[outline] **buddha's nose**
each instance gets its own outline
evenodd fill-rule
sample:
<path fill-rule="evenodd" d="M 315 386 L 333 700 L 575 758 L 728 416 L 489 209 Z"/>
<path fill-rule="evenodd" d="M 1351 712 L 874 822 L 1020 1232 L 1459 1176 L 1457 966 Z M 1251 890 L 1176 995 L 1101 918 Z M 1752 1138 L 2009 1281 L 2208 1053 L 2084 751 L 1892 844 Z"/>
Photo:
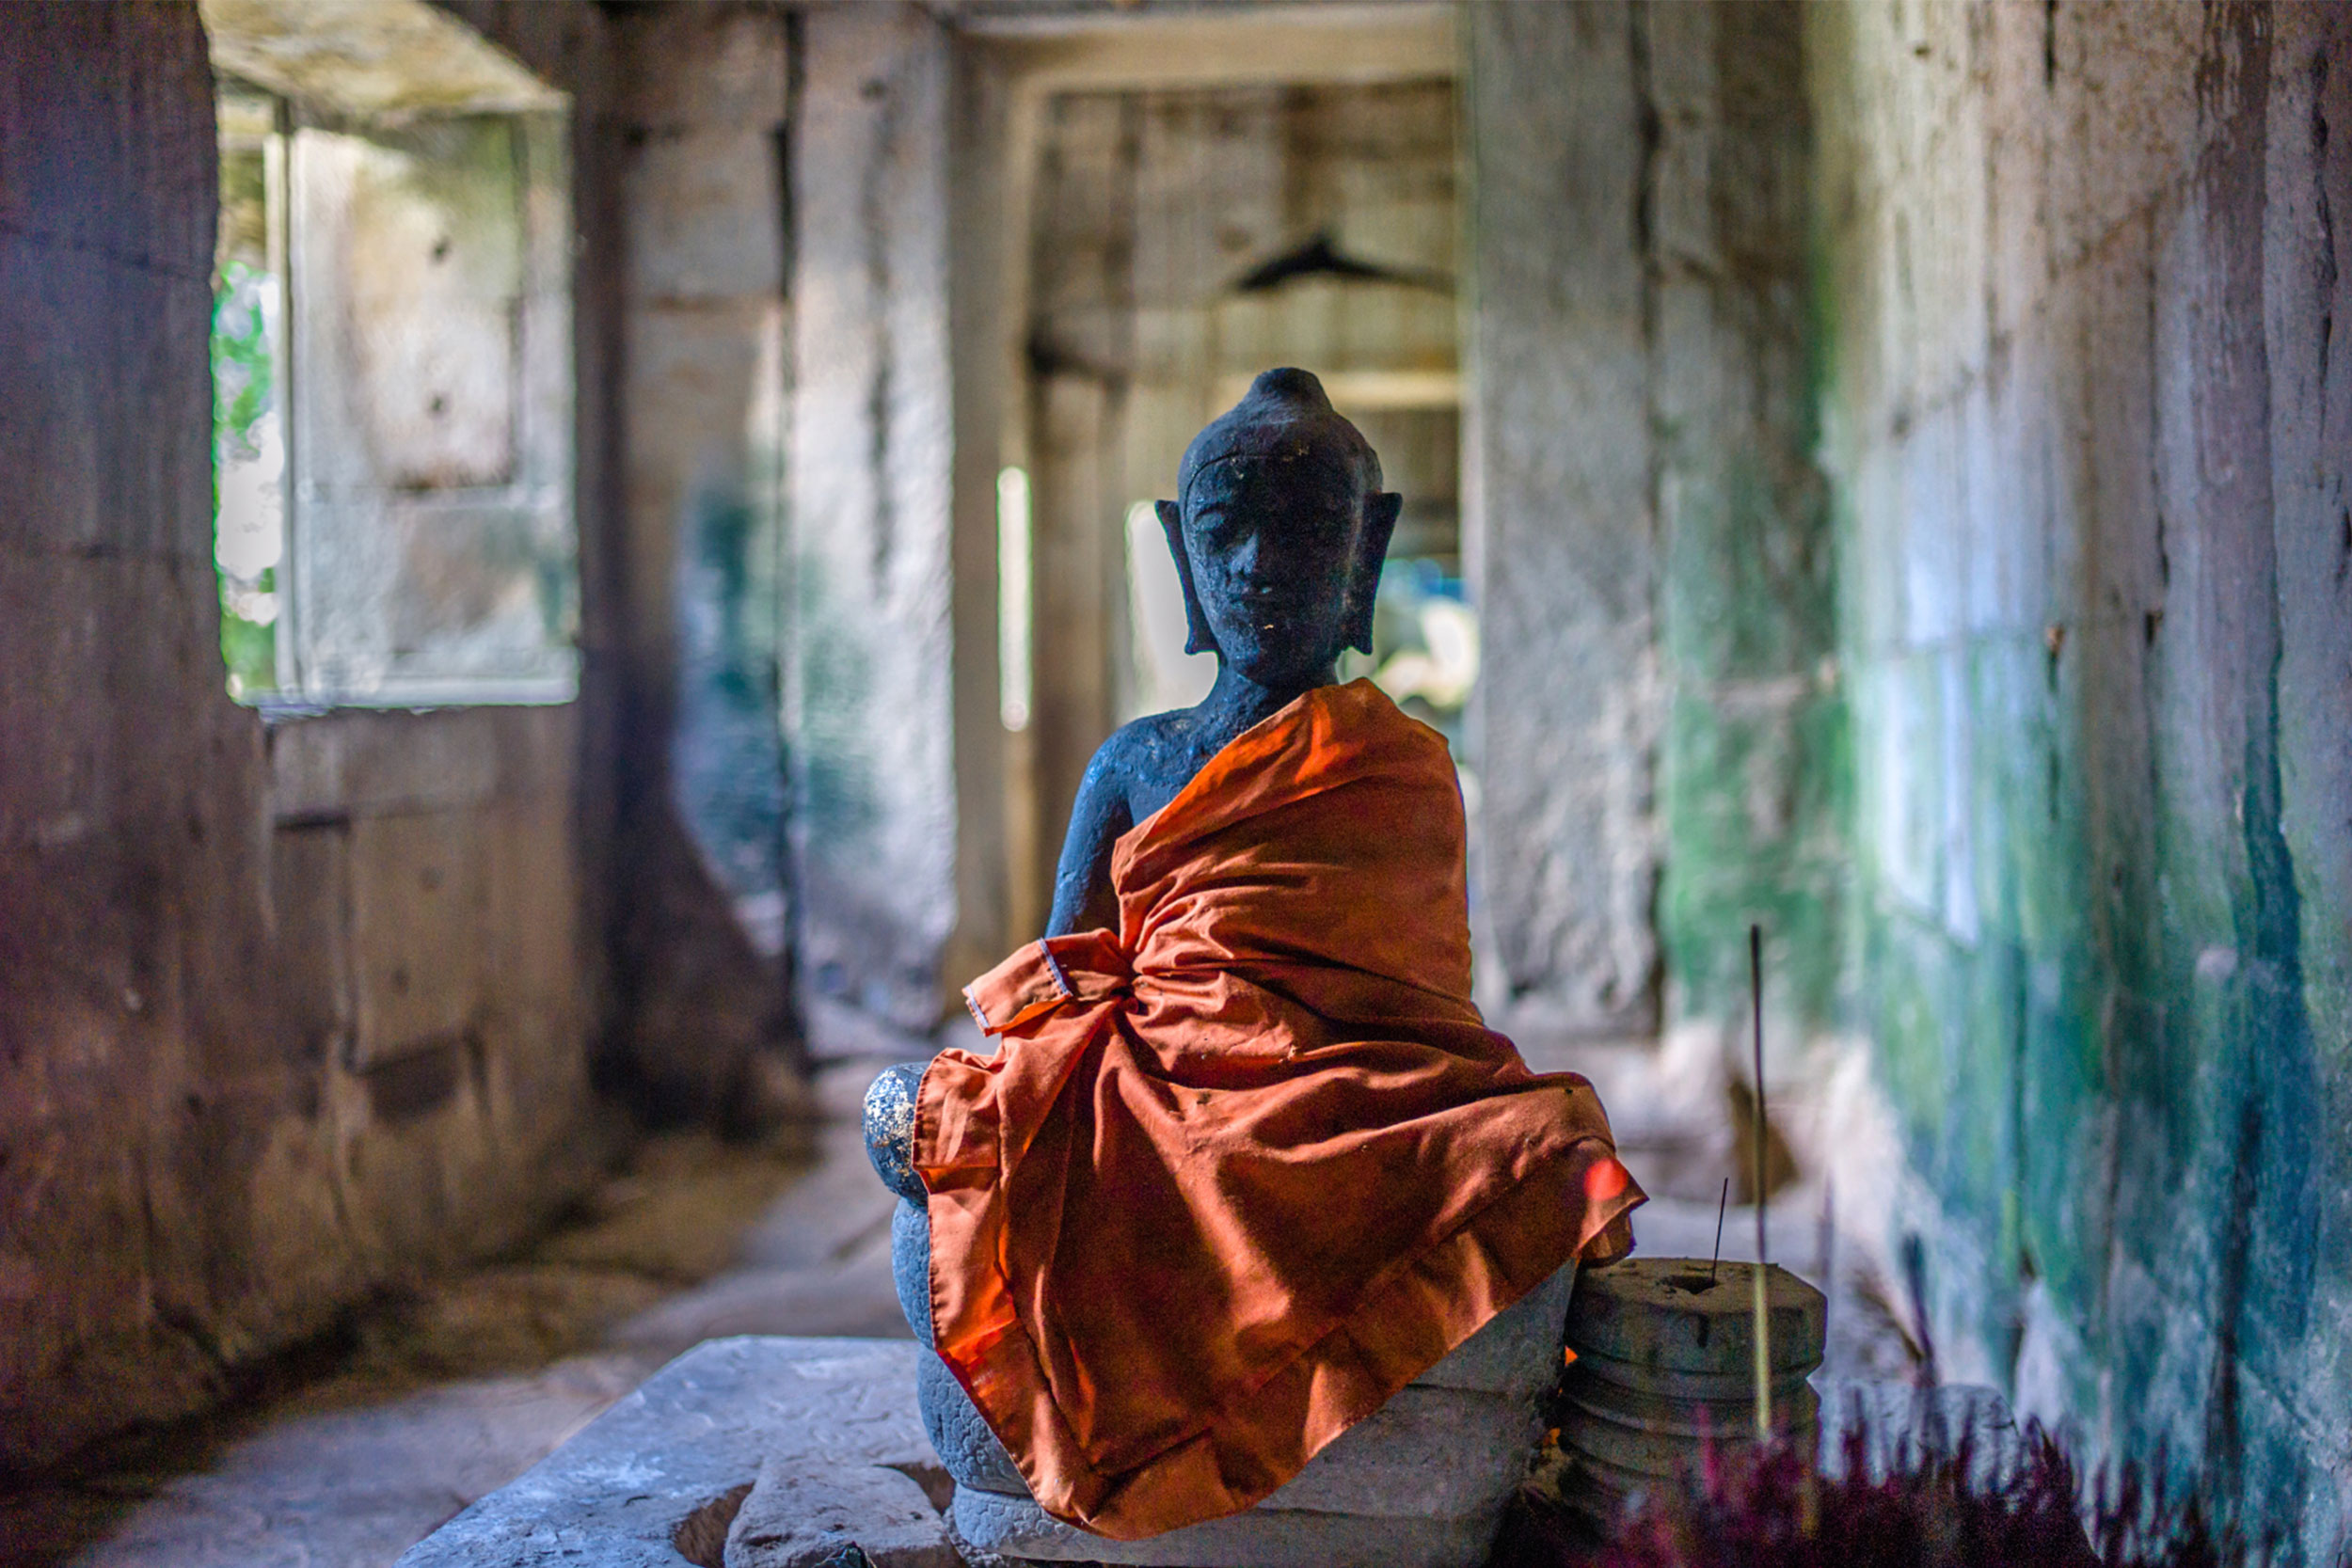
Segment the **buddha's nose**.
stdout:
<path fill-rule="evenodd" d="M 1259 568 L 1264 558 L 1262 534 L 1252 530 L 1233 546 L 1229 559 L 1234 574 L 1253 593 L 1257 591 L 1261 582 Z"/>

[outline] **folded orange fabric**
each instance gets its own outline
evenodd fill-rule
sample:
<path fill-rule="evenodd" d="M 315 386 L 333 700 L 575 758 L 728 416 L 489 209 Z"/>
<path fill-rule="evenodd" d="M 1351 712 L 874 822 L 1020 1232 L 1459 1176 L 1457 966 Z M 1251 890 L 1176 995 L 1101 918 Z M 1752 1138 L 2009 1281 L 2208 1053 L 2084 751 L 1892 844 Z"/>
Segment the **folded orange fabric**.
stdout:
<path fill-rule="evenodd" d="M 1574 1257 L 1598 1262 L 1629 1249 L 1629 1212 L 1645 1198 L 1616 1158 L 1603 1108 L 1581 1076 L 1534 1074 L 1470 1004 L 1462 800 L 1445 741 L 1363 681 L 1311 691 L 1231 743 L 1164 809 L 1120 839 L 1112 864 L 1121 928 L 1053 938 L 1022 950 L 967 990 L 967 1002 L 1001 1045 L 993 1056 L 944 1051 L 926 1072 L 917 1098 L 914 1161 L 929 1190 L 936 1345 L 1049 1513 L 1104 1535 L 1130 1540 L 1247 1509 L 1295 1474 L 1311 1456 Z"/>

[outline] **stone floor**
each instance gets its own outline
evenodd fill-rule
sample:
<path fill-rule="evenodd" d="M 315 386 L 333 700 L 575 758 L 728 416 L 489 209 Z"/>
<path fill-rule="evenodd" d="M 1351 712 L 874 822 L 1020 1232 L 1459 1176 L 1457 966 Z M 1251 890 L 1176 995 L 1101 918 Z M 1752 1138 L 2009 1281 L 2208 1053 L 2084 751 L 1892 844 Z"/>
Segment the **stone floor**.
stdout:
<path fill-rule="evenodd" d="M 829 1063 L 819 1077 L 820 1125 L 772 1144 L 740 1148 L 693 1134 L 655 1138 L 566 1225 L 523 1256 L 425 1287 L 361 1315 L 347 1337 L 288 1360 L 263 1393 L 236 1410 L 155 1434 L 115 1453 L 103 1469 L 40 1491 L 0 1497 L 0 1564 L 130 1568 L 382 1568 L 469 1503 L 519 1475 L 662 1365 L 703 1339 L 738 1335 L 906 1337 L 887 1271 L 890 1197 L 866 1164 L 855 1117 L 864 1088 L 887 1057 Z M 1652 1049 L 1581 1047 L 1571 1064 L 1593 1075 L 1618 1125 L 1625 1158 L 1654 1196 L 1635 1221 L 1642 1251 L 1654 1256 L 1708 1256 L 1714 1239 L 1718 1179 L 1734 1151 L 1708 1094 L 1661 1084 Z M 1829 1374 L 1867 1379 L 1903 1376 L 1907 1363 L 1899 1308 L 1841 1263 L 1831 1297 Z M 1800 1181 L 1776 1193 L 1768 1212 L 1773 1259 L 1819 1283 L 1830 1259 L 1820 1188 Z M 1753 1209 L 1731 1209 L 1722 1256 L 1755 1256 Z"/>
<path fill-rule="evenodd" d="M 889 1278 L 887 1228 L 893 1201 L 864 1160 L 856 1107 L 879 1060 L 831 1063 L 819 1076 L 823 1124 L 765 1146 L 730 1146 L 698 1134 L 656 1137 L 573 1220 L 523 1256 L 421 1289 L 362 1314 L 346 1337 L 290 1358 L 246 1407 L 154 1434 L 115 1452 L 103 1471 L 0 1500 L 0 1563 L 122 1568 L 381 1568 L 472 1500 L 526 1470 L 664 1363 L 706 1338 L 742 1334 L 906 1337 Z"/>

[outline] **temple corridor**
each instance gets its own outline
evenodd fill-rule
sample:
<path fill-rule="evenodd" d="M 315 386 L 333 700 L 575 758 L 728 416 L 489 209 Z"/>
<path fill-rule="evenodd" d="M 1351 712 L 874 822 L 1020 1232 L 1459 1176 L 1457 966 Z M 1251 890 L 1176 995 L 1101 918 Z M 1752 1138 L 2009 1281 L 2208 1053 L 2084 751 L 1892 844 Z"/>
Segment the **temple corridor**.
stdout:
<path fill-rule="evenodd" d="M 2301 0 L 0 0 L 0 1564 L 385 1567 L 699 1345 L 734 1335 L 904 1341 L 888 1193 L 868 1166 L 860 1100 L 882 1067 L 986 1045 L 961 988 L 1039 937 L 1089 760 L 1121 724 L 1200 702 L 1215 675 L 1160 516 L 1188 441 L 1276 365 L 1309 369 L 1402 498 L 1362 640 L 1337 662 L 1446 740 L 1465 810 L 1471 999 L 1535 1069 L 1589 1078 L 1636 1181 L 1638 1257 L 1752 1260 L 1761 1204 L 1772 1259 L 1827 1296 L 1823 1379 L 1972 1390 L 2058 1433 L 2086 1466 L 2136 1462 L 2317 1564 L 2352 1546 L 2352 341 L 2351 4 Z"/>

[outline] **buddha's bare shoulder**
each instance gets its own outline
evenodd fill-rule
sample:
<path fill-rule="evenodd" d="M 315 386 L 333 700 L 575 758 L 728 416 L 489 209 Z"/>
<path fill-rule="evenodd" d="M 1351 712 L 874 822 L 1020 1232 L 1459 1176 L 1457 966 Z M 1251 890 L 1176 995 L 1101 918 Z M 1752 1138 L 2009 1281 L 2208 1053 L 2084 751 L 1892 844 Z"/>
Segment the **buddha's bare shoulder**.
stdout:
<path fill-rule="evenodd" d="M 1205 739 L 1205 727 L 1196 709 L 1184 708 L 1143 716 L 1120 726 L 1103 744 L 1096 755 L 1118 764 L 1152 761 L 1196 749 Z"/>
<path fill-rule="evenodd" d="M 1141 717 L 1120 727 L 1097 749 L 1081 787 L 1082 800 L 1105 803 L 1114 799 L 1124 806 L 1125 825 L 1144 820 L 1175 797 L 1223 743 L 1196 709 L 1181 709 Z"/>

